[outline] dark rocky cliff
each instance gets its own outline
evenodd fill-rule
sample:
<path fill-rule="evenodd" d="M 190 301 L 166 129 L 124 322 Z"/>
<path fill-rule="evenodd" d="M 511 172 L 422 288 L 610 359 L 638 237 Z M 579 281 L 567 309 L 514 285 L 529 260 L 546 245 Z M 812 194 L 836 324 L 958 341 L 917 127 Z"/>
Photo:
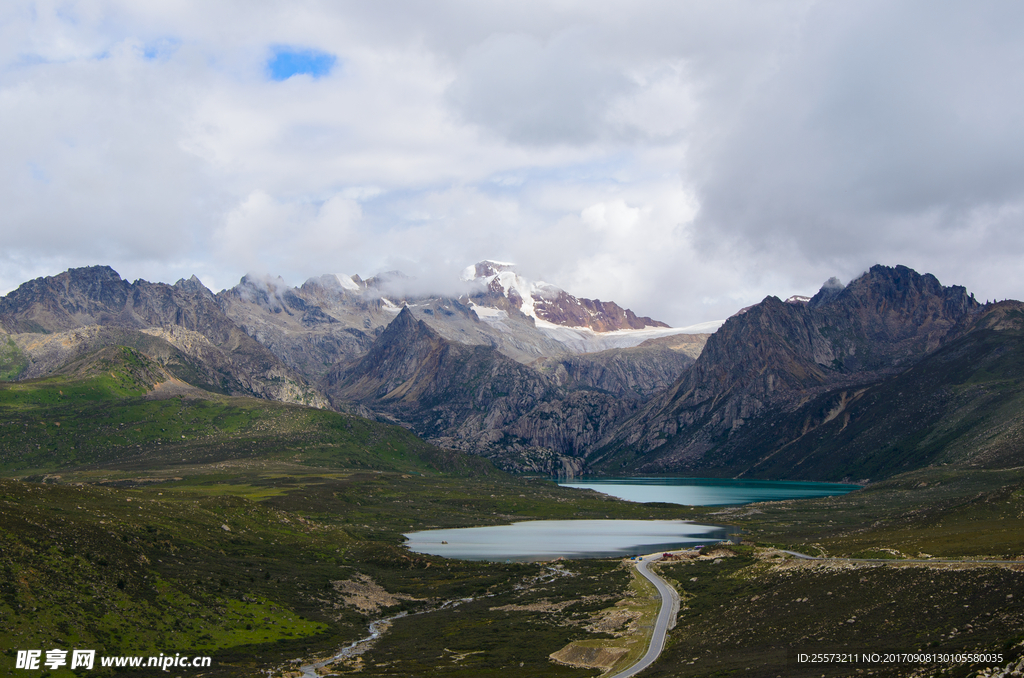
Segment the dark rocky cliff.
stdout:
<path fill-rule="evenodd" d="M 124 318 L 124 312 L 132 286 L 108 266 L 95 266 L 86 268 L 71 269 L 55 276 L 38 278 L 23 284 L 0 300 L 0 324 L 8 333 L 53 332 L 91 325 L 109 324 L 116 322 L 132 322 L 131 318 Z"/>
<path fill-rule="evenodd" d="M 664 323 L 645 316 L 639 318 L 631 309 L 624 309 L 614 302 L 594 299 L 578 298 L 559 289 L 556 293 L 549 295 L 534 295 L 534 308 L 538 317 L 555 324 L 570 327 L 588 327 L 598 332 L 603 332 L 622 329 L 642 329 L 646 327 L 670 327 Z"/>
<path fill-rule="evenodd" d="M 536 361 L 533 365 L 544 372 L 559 386 L 572 390 L 595 390 L 636 401 L 645 401 L 672 385 L 686 369 L 693 365 L 695 359 L 683 352 L 660 345 L 650 345 L 621 349 L 614 349 L 560 358 L 550 358 Z"/>
<path fill-rule="evenodd" d="M 745 477 L 870 482 L 929 465 L 999 468 L 1019 467 L 1024 461 L 1020 442 L 1024 435 L 1024 304 L 1010 301 L 986 306 L 954 328 L 940 347 L 901 372 L 851 387 L 839 386 L 808 396 L 789 408 L 768 408 L 734 432 L 710 453 L 696 460 L 701 474 Z M 643 461 L 648 472 L 669 461 L 670 457 Z M 676 472 L 689 468 L 685 461 L 673 464 Z"/>
<path fill-rule="evenodd" d="M 943 287 L 932 275 L 921 275 L 905 267 L 876 266 L 844 288 L 830 281 L 806 304 L 785 303 L 772 296 L 728 320 L 718 332 L 711 336 L 696 363 L 671 387 L 648 403 L 639 413 L 621 426 L 593 460 L 609 468 L 628 467 L 669 469 L 700 466 L 707 455 L 730 446 L 730 441 L 750 420 L 767 412 L 791 409 L 814 396 L 839 387 L 868 383 L 905 370 L 957 334 L 954 330 L 981 307 L 962 287 Z"/>
<path fill-rule="evenodd" d="M 467 346 L 448 341 L 422 321 L 416 319 L 408 309 L 403 309 L 361 360 L 334 368 L 324 382 L 325 390 L 336 404 L 357 403 L 405 422 L 419 434 L 441 444 L 488 456 L 507 469 L 549 472 L 580 471 L 584 452 L 609 433 L 611 426 L 634 410 L 636 401 L 595 389 L 567 390 L 546 375 L 485 346 Z"/>

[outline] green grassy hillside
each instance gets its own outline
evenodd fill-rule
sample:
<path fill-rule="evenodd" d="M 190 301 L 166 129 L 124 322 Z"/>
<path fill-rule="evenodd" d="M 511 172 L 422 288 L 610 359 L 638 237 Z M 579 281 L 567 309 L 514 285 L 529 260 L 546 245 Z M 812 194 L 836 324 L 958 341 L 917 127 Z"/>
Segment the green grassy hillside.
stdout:
<path fill-rule="evenodd" d="M 452 470 L 480 474 L 495 472 L 486 461 L 441 451 L 402 429 L 343 414 L 258 399 L 221 396 L 184 386 L 142 353 L 127 347 L 108 347 L 67 367 L 58 376 L 0 385 L 0 472 L 24 476 L 86 466 L 142 469 L 252 457 L 290 459 L 354 468 L 426 472 Z"/>

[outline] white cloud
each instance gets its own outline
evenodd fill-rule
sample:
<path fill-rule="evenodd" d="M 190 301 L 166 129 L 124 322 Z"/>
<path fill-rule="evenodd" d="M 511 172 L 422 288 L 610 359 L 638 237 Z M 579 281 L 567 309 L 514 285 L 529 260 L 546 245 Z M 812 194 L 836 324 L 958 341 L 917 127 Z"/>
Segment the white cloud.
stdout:
<path fill-rule="evenodd" d="M 630 85 L 619 64 L 607 63 L 601 53 L 599 41 L 583 27 L 561 31 L 544 42 L 535 36 L 520 34 L 498 34 L 489 36 L 466 53 L 449 93 L 452 101 L 467 121 L 489 130 L 512 142 L 530 146 L 573 145 L 591 142 L 601 137 L 604 131 L 603 118 L 610 100 Z"/>
<path fill-rule="evenodd" d="M 1011 208 L 1024 198 L 1024 131 L 1014 122 L 1024 116 L 1024 74 L 1010 64 L 1024 61 L 1024 48 L 1015 35 L 1024 23 L 1024 9 L 1007 2 L 968 7 L 910 3 L 865 2 L 852 4 L 822 3 L 808 13 L 801 34 L 748 104 L 730 119 L 727 132 L 701 140 L 691 171 L 702 199 L 701 232 L 708 249 L 724 242 L 734 256 L 743 256 L 760 268 L 781 267 L 785 261 L 798 261 L 805 272 L 822 260 L 850 276 L 874 263 L 903 263 L 930 270 L 947 283 L 963 281 L 985 289 L 999 283 L 1009 296 L 1024 293 L 1021 274 L 998 280 L 983 272 L 1010 251 L 1020 252 L 1011 234 L 977 226 L 976 220 L 991 212 L 1006 214 L 1004 231 L 1020 230 L 1020 215 Z M 955 246 L 960 234 L 983 246 L 964 250 Z M 707 107 L 703 115 L 717 115 L 716 107 Z"/>
<path fill-rule="evenodd" d="M 462 266 L 487 256 L 515 261 L 533 278 L 544 278 L 581 296 L 609 299 L 678 325 L 720 317 L 767 294 L 811 293 L 832 274 L 847 280 L 874 263 L 904 263 L 968 285 L 982 297 L 1023 297 L 1024 141 L 1023 10 L 1013 2 L 957 6 L 926 3 L 775 1 L 751 3 L 665 0 L 481 3 L 458 0 L 339 3 L 320 1 L 131 2 L 127 0 L 25 1 L 0 6 L 0 199 L 6 207 L 0 222 L 0 289 L 73 265 L 109 263 L 127 277 L 172 280 L 196 273 L 212 287 L 228 286 L 249 271 L 281 275 L 291 283 L 326 272 L 369 274 L 403 267 L 426 287 L 454 289 Z M 266 66 L 275 44 L 337 56 L 329 73 L 271 81 Z"/>

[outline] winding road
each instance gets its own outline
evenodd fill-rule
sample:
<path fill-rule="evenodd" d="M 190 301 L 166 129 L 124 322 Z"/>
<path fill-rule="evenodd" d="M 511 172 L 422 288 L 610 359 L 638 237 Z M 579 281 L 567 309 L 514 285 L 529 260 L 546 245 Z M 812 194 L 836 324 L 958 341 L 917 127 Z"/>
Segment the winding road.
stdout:
<path fill-rule="evenodd" d="M 606 678 L 631 678 L 650 666 L 658 657 L 664 648 L 667 631 L 673 627 L 679 608 L 679 597 L 677 592 L 658 575 L 650 571 L 649 566 L 663 557 L 659 554 L 642 557 L 637 563 L 636 568 L 638 572 L 655 586 L 661 598 L 661 605 L 647 652 L 632 666 Z M 1001 564 L 1021 564 L 1021 561 L 1001 560 L 981 560 L 977 561 L 937 559 L 881 559 L 820 557 L 783 549 L 783 552 L 800 559 L 819 561 L 848 561 L 892 564 L 909 563 L 976 565 Z"/>
<path fill-rule="evenodd" d="M 667 631 L 674 625 L 679 608 L 679 597 L 674 588 L 658 575 L 649 570 L 650 564 L 661 559 L 661 555 L 643 557 L 636 566 L 637 571 L 654 585 L 658 591 L 661 598 L 661 604 L 647 651 L 637 663 L 626 669 L 607 678 L 629 678 L 636 675 L 652 664 L 658 657 L 664 648 Z"/>

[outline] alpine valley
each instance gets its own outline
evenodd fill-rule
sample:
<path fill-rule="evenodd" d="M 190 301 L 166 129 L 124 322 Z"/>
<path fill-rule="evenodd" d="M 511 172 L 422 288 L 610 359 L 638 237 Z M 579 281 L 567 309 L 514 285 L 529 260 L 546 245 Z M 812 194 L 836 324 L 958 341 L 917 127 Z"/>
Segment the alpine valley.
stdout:
<path fill-rule="evenodd" d="M 683 601 L 664 653 L 643 676 L 755 675 L 1020 676 L 1024 657 L 1024 303 L 979 303 L 969 291 L 902 266 L 875 266 L 846 285 L 832 278 L 812 297 L 767 298 L 721 322 L 677 329 L 608 301 L 577 297 L 553 285 L 525 279 L 512 264 L 484 260 L 463 270 L 459 295 L 432 295 L 398 271 L 364 278 L 326 274 L 290 288 L 281 278 L 250 276 L 216 294 L 194 277 L 171 284 L 124 280 L 109 266 L 81 268 L 24 283 L 0 300 L 0 648 L 8 675 L 30 675 L 14 662 L 23 650 L 90 647 L 102 655 L 210 655 L 214 664 L 182 675 L 541 676 L 609 676 L 640 656 L 657 610 L 653 588 L 619 560 L 486 564 L 415 554 L 401 546 L 404 531 L 561 518 L 693 519 L 728 526 L 733 541 L 655 566 Z M 591 491 L 560 488 L 546 478 L 587 475 L 837 481 L 863 486 L 844 496 L 721 508 L 623 502 Z M 953 653 L 949 662 L 846 666 L 800 664 L 791 657 L 805 651 Z M 150 675 L 142 668 L 97 666 L 93 675 Z M 999 662 L 975 660 L 962 653 L 999 653 Z M 821 560 L 798 560 L 789 551 L 814 554 Z"/>
<path fill-rule="evenodd" d="M 328 408 L 397 424 L 439 446 L 489 458 L 505 471 L 575 476 L 587 473 L 663 474 L 869 482 L 926 465 L 956 463 L 1012 465 L 1019 392 L 1005 381 L 1015 373 L 1022 319 L 1019 302 L 980 305 L 963 287 L 943 287 L 936 278 L 901 267 L 876 266 L 846 286 L 832 278 L 812 299 L 767 299 L 732 316 L 713 334 L 673 328 L 610 302 L 578 298 L 554 286 L 525 280 L 508 264 L 484 261 L 463 272 L 466 293 L 458 297 L 416 296 L 413 282 L 397 271 L 369 278 L 323 275 L 292 289 L 280 279 L 246 276 L 237 286 L 214 295 L 194 277 L 174 284 L 124 281 L 108 266 L 77 269 L 26 283 L 0 301 L 0 325 L 7 334 L 2 369 L 9 380 L 35 379 L 58 373 L 75 360 L 107 346 L 129 346 L 159 363 L 176 383 L 213 392 Z"/>

